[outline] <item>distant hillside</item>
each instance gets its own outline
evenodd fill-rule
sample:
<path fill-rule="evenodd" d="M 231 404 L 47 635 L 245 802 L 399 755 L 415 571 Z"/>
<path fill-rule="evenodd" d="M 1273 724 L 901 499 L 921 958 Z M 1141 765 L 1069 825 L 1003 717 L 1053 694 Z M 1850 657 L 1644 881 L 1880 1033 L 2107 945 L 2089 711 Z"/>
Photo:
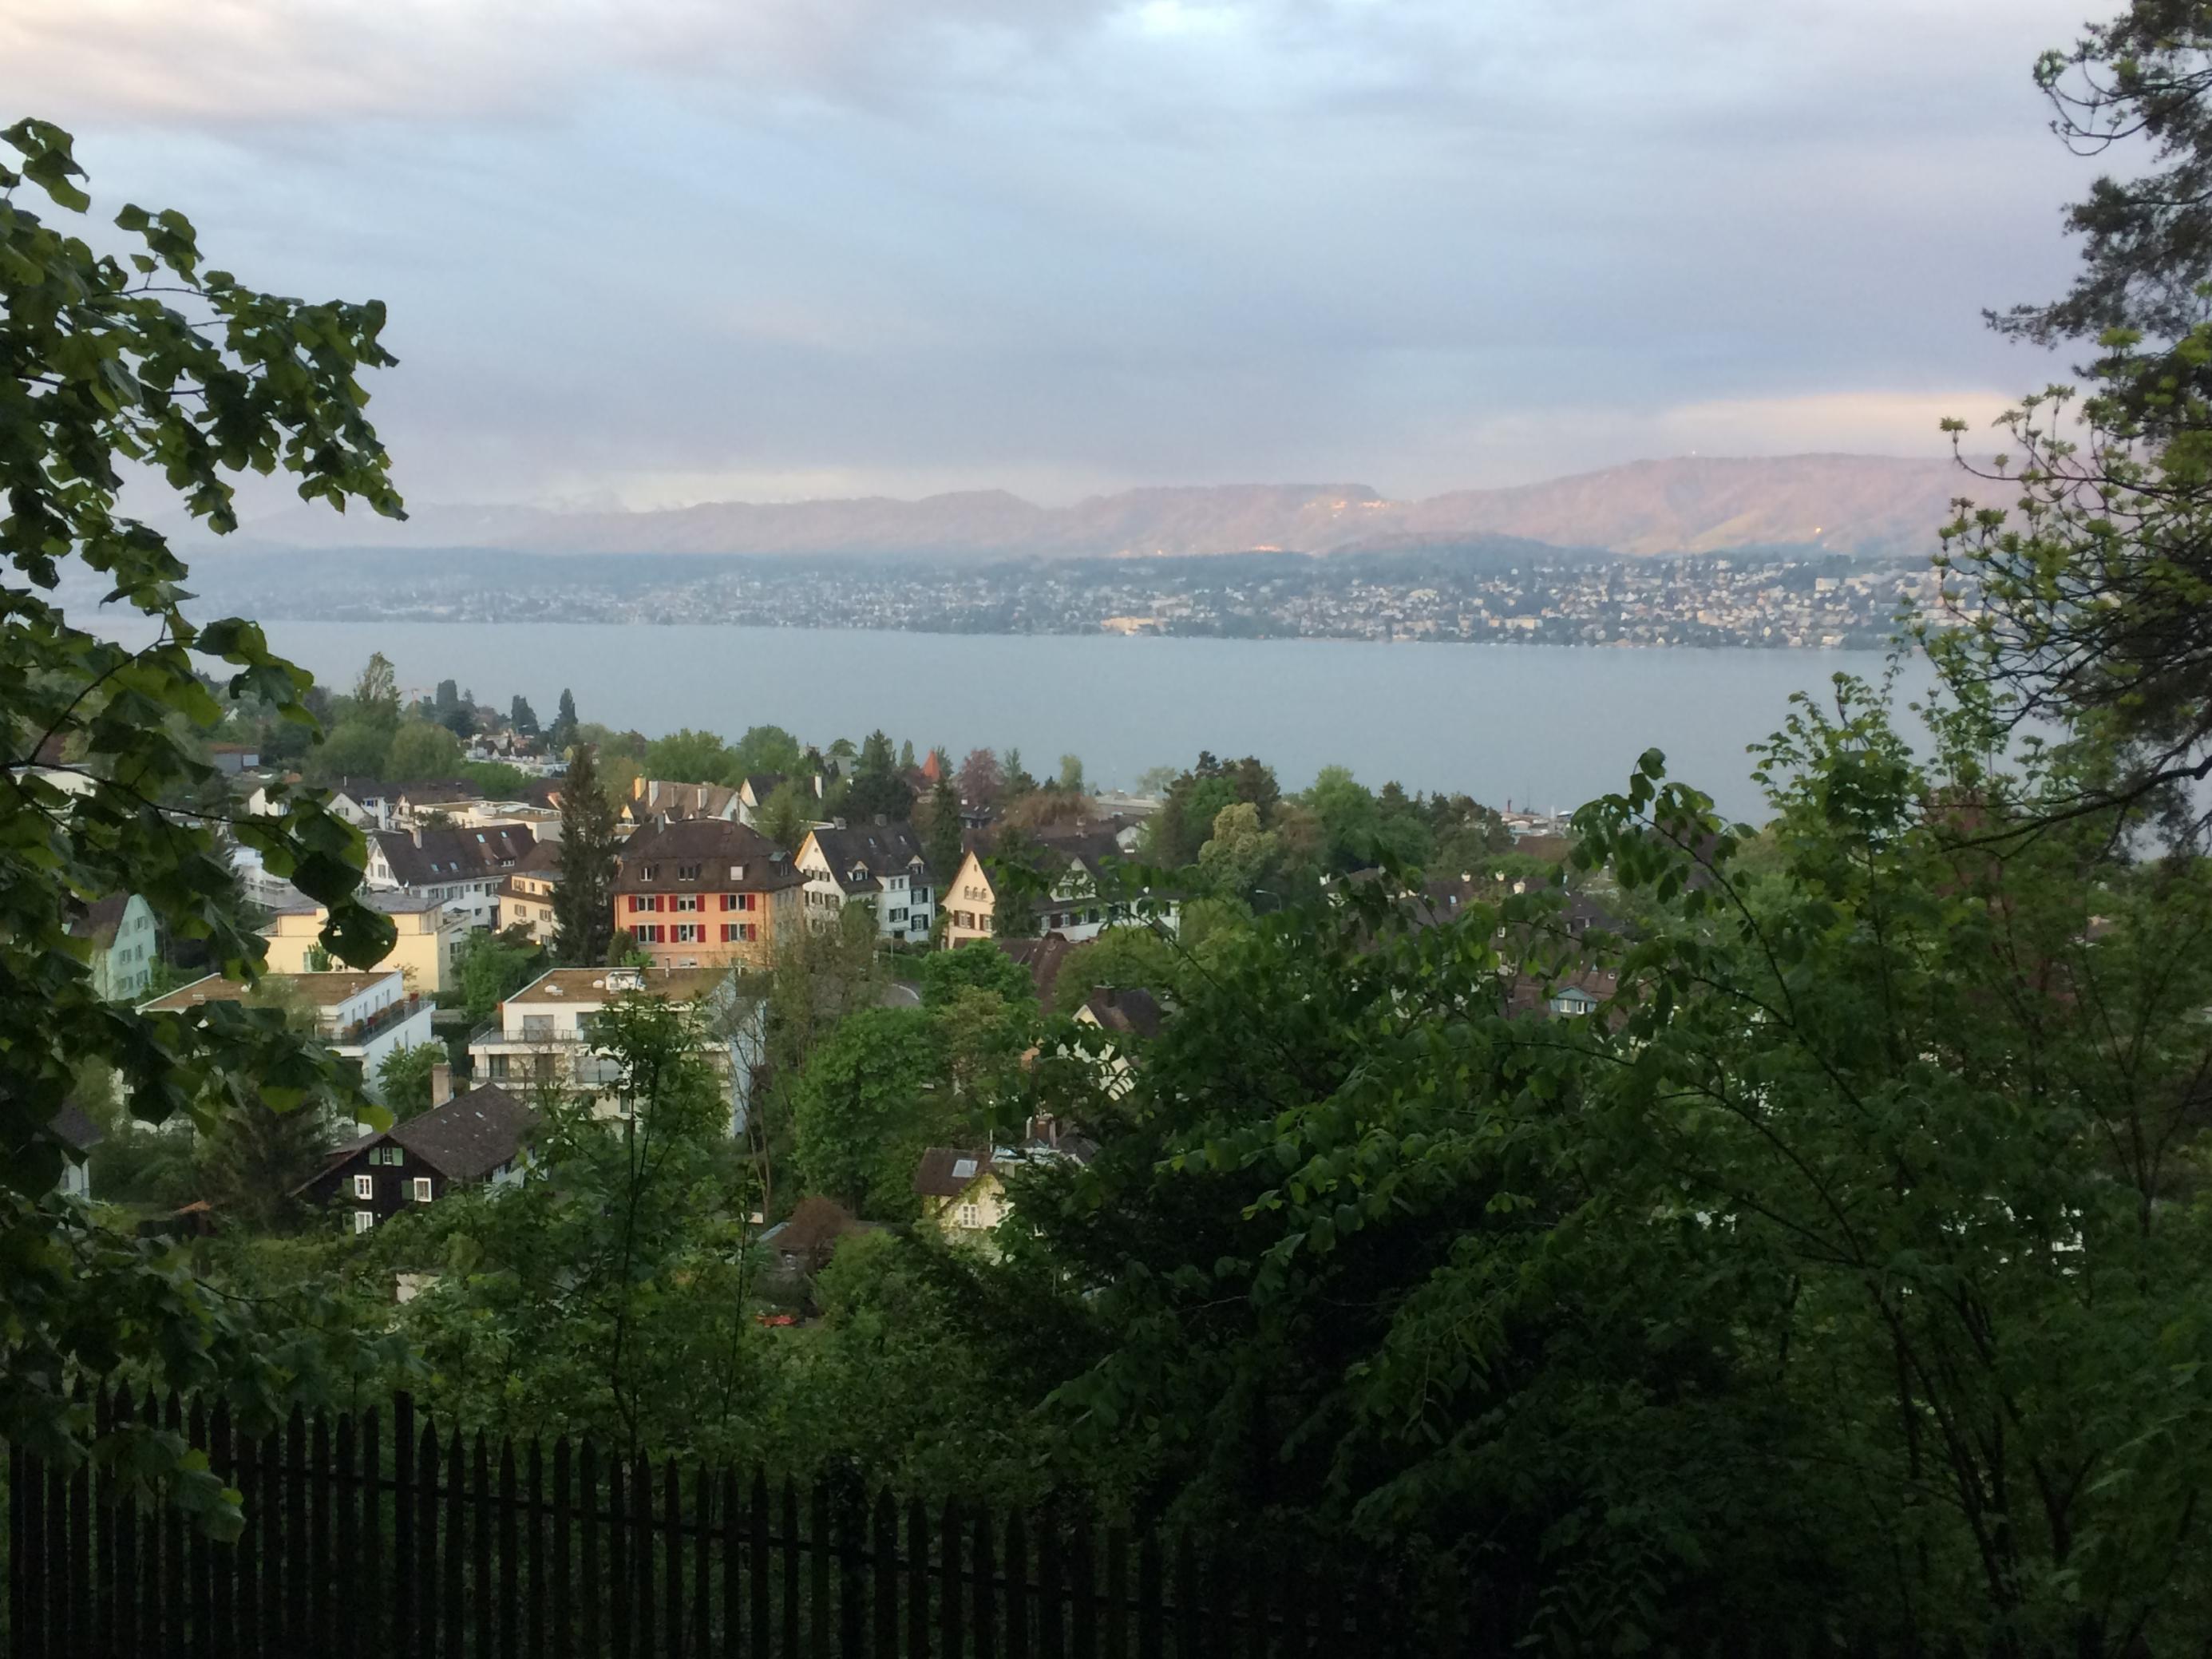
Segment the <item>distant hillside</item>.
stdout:
<path fill-rule="evenodd" d="M 1929 551 L 1953 499 L 1977 483 L 1949 462 L 1848 455 L 1811 455 L 1769 459 L 1682 458 L 1643 462 L 1525 486 L 1459 491 L 1419 501 L 1391 501 L 1362 483 L 1146 488 L 1086 499 L 1066 508 L 1041 507 L 1002 491 L 960 492 L 908 501 L 878 497 L 781 504 L 719 503 L 666 511 L 562 513 L 532 507 L 440 506 L 418 507 L 405 525 L 317 508 L 294 510 L 247 526 L 251 540 L 276 547 L 489 548 L 544 553 L 913 556 L 944 558 L 1179 556 L 1267 549 L 1313 554 L 1497 536 L 1644 556 L 1788 544 L 1864 556 Z"/>

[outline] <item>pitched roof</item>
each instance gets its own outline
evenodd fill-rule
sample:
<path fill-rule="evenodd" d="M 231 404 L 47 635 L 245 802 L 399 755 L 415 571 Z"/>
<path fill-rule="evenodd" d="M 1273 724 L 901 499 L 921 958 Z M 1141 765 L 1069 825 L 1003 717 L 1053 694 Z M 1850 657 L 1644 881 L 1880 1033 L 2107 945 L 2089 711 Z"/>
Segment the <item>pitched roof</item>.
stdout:
<path fill-rule="evenodd" d="M 909 823 L 817 827 L 811 834 L 839 887 L 848 893 L 874 890 L 886 873 L 907 871 L 924 858 L 921 838 Z M 853 878 L 855 869 L 866 872 L 861 878 Z"/>
<path fill-rule="evenodd" d="M 508 823 L 474 829 L 436 826 L 410 831 L 383 830 L 372 832 L 372 838 L 383 854 L 397 882 L 404 887 L 419 887 L 459 879 L 482 878 L 514 867 L 538 843 L 527 826 Z"/>
<path fill-rule="evenodd" d="M 477 1180 L 511 1161 L 520 1150 L 523 1137 L 536 1121 L 536 1114 L 520 1100 L 488 1083 L 398 1124 L 388 1132 L 388 1138 L 453 1181 Z"/>
<path fill-rule="evenodd" d="M 128 895 L 110 895 L 93 902 L 70 926 L 70 932 L 76 937 L 91 939 L 103 951 L 112 944 L 129 901 Z"/>
<path fill-rule="evenodd" d="M 1050 934 L 1041 938 L 992 939 L 959 948 L 995 948 L 1028 970 L 1036 986 L 1040 1006 L 1048 1009 L 1054 1006 L 1054 992 L 1060 972 L 1076 946 L 1060 934 Z"/>
<path fill-rule="evenodd" d="M 803 884 L 804 878 L 781 848 L 760 832 L 734 821 L 708 818 L 653 822 L 642 825 L 618 850 L 615 892 L 673 890 L 769 890 Z M 704 866 L 698 877 L 685 881 L 678 876 L 679 867 L 694 864 Z"/>
<path fill-rule="evenodd" d="M 81 1109 L 71 1103 L 64 1105 L 47 1123 L 47 1133 L 82 1155 L 106 1139 L 104 1133 Z"/>
<path fill-rule="evenodd" d="M 743 779 L 740 787 L 741 795 L 749 797 L 752 803 L 757 805 L 787 781 L 787 775 L 778 772 L 763 772 L 748 775 Z"/>
<path fill-rule="evenodd" d="M 1148 1038 L 1157 1036 L 1162 1024 L 1162 1010 L 1152 992 L 1139 988 L 1099 988 L 1083 1005 L 1102 1029 L 1112 1032 Z"/>
<path fill-rule="evenodd" d="M 514 871 L 557 878 L 560 872 L 561 859 L 561 846 L 557 840 L 542 839 L 536 842 L 527 853 L 513 866 Z"/>
<path fill-rule="evenodd" d="M 993 1172 L 993 1154 L 989 1149 L 931 1147 L 924 1151 L 914 1179 L 913 1190 L 924 1197 L 957 1198 L 976 1182 Z"/>
<path fill-rule="evenodd" d="M 830 1198 L 817 1194 L 802 1200 L 785 1221 L 764 1233 L 763 1239 L 781 1251 L 797 1252 L 816 1249 L 864 1226 L 848 1209 Z"/>

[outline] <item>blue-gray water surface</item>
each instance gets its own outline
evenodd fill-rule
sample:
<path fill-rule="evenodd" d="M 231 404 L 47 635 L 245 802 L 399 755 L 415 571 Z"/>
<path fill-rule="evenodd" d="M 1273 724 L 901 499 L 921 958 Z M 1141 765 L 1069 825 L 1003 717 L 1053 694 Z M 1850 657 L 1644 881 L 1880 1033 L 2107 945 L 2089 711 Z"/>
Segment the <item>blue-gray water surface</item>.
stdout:
<path fill-rule="evenodd" d="M 1344 764 L 1373 786 L 1395 778 L 1411 790 L 1463 790 L 1489 803 L 1566 808 L 1621 786 L 1643 750 L 1664 750 L 1670 774 L 1698 784 L 1733 816 L 1764 817 L 1745 750 L 1781 724 L 1792 691 L 1824 692 L 1838 671 L 1878 679 L 1886 664 L 1881 653 L 1708 649 L 1582 649 L 1547 647 L 802 630 L 710 625 L 277 622 L 267 624 L 272 644 L 334 687 L 349 686 L 374 650 L 392 659 L 402 687 L 427 690 L 447 677 L 502 709 L 518 690 L 550 721 L 562 687 L 573 690 L 581 718 L 655 735 L 684 726 L 734 734 L 770 722 L 820 744 L 880 728 L 917 746 L 1020 748 L 1025 765 L 1042 775 L 1066 751 L 1080 755 L 1093 786 L 1127 786 L 1156 764 L 1188 765 L 1200 749 L 1270 761 L 1285 788 L 1302 787 L 1322 765 Z M 1901 676 L 1900 702 L 1924 693 L 1931 676 L 1917 659 Z"/>

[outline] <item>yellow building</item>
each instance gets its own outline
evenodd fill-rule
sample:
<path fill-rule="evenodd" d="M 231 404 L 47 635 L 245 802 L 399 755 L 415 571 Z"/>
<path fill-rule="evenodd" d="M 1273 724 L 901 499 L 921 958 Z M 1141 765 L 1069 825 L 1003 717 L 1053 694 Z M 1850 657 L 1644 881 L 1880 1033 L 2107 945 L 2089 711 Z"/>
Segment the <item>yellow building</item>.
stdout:
<path fill-rule="evenodd" d="M 550 945 L 554 942 L 556 927 L 553 900 L 560 876 L 560 848 L 557 842 L 542 842 L 511 870 L 497 890 L 498 908 L 495 927 L 501 932 L 516 927 L 525 928 L 532 942 Z"/>
<path fill-rule="evenodd" d="M 361 902 L 390 917 L 398 933 L 392 949 L 372 967 L 401 970 L 408 991 L 428 997 L 452 983 L 457 958 L 468 931 L 465 924 L 447 915 L 444 902 L 402 890 L 362 891 Z M 344 965 L 328 961 L 319 935 L 329 917 L 327 908 L 310 902 L 277 911 L 259 931 L 268 942 L 267 968 L 275 972 L 289 974 L 315 972 Z"/>

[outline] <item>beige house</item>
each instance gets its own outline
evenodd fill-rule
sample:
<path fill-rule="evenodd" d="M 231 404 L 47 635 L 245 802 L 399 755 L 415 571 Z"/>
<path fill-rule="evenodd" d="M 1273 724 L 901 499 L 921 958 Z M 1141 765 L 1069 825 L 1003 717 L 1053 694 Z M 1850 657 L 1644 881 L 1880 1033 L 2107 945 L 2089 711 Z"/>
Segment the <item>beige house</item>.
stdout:
<path fill-rule="evenodd" d="M 988 1245 L 991 1236 L 1011 1208 L 992 1149 L 932 1148 L 924 1152 L 913 1184 L 922 1205 L 923 1223 L 955 1242 Z"/>
<path fill-rule="evenodd" d="M 457 958 L 469 930 L 464 920 L 448 915 L 444 901 L 416 892 L 401 890 L 360 892 L 362 902 L 388 915 L 398 931 L 392 949 L 373 967 L 400 970 L 408 990 L 428 998 L 452 983 Z M 320 944 L 320 933 L 330 915 L 327 908 L 308 901 L 276 911 L 260 931 L 268 943 L 267 968 L 278 973 L 299 974 L 335 968 Z"/>
<path fill-rule="evenodd" d="M 1122 850 L 1110 830 L 1042 841 L 1041 850 L 1052 872 L 1052 889 L 1034 902 L 1035 933 L 1079 943 L 1095 938 L 1108 927 L 1132 920 L 1157 921 L 1173 929 L 1178 908 L 1171 898 L 1158 901 L 1157 915 L 1133 915 L 1129 904 L 1103 901 L 1097 890 L 1105 860 L 1120 856 Z M 939 904 L 946 917 L 945 944 L 955 946 L 994 937 L 1000 897 L 994 880 L 982 854 L 971 848 L 940 895 Z"/>
<path fill-rule="evenodd" d="M 501 931 L 519 927 L 526 930 L 532 942 L 550 945 L 556 932 L 553 901 L 560 877 L 560 849 L 557 842 L 541 841 L 507 875 L 497 890 L 497 911 L 494 926 Z"/>

